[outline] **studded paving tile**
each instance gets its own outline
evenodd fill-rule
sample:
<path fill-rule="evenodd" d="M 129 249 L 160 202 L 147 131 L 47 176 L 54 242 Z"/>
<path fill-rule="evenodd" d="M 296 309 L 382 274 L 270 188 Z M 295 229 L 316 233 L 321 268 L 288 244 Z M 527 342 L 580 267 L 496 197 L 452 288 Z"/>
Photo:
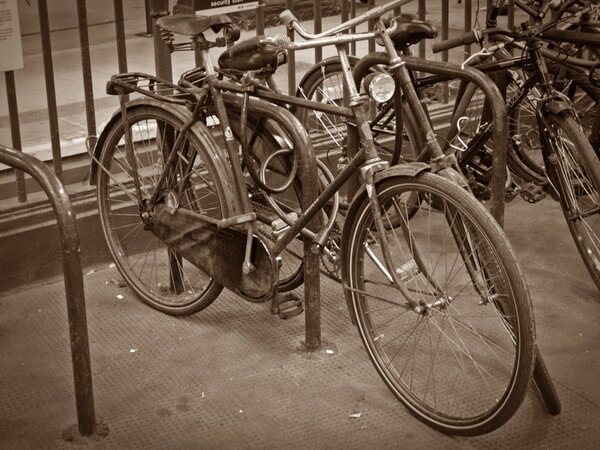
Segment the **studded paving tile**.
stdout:
<path fill-rule="evenodd" d="M 109 428 L 109 435 L 97 442 L 85 442 L 85 448 L 112 449 L 164 449 L 177 448 L 226 449 L 352 449 L 357 448 L 534 449 L 594 448 L 600 437 L 600 395 L 595 384 L 600 372 L 600 329 L 595 321 L 600 317 L 600 299 L 575 250 L 557 205 L 549 200 L 531 206 L 517 200 L 507 206 L 506 231 L 516 249 L 530 287 L 537 321 L 538 343 L 558 389 L 564 412 L 555 418 L 546 413 L 532 390 L 515 416 L 506 425 L 489 435 L 467 438 L 445 436 L 416 421 L 388 391 L 373 368 L 350 321 L 339 284 L 323 277 L 321 283 L 323 352 L 304 353 L 304 316 L 284 321 L 270 314 L 267 304 L 250 304 L 225 291 L 212 306 L 193 316 L 178 318 L 163 315 L 138 301 L 132 291 L 113 282 L 120 277 L 114 268 L 102 267 L 84 276 L 96 413 Z M 76 423 L 75 404 L 63 282 L 53 282 L 6 295 L 0 301 L 0 445 L 1 449 L 78 448 L 62 439 L 61 432 Z"/>

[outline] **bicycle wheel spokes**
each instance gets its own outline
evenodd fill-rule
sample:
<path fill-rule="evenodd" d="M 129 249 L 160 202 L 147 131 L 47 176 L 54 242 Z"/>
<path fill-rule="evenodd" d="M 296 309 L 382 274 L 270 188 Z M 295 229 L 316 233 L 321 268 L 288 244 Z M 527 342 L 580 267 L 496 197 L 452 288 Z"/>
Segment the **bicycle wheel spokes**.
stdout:
<path fill-rule="evenodd" d="M 579 134 L 575 136 L 568 126 L 554 123 L 553 127 L 557 138 L 552 140 L 555 153 L 558 159 L 556 169 L 560 174 L 564 187 L 560 190 L 567 220 L 581 254 L 596 283 L 600 286 L 600 182 L 593 173 L 600 174 L 600 163 L 590 147 L 586 153 L 583 148 L 588 142 Z M 586 157 L 591 161 L 586 161 Z"/>
<path fill-rule="evenodd" d="M 167 195 L 181 207 L 217 218 L 222 218 L 222 198 L 216 188 L 214 169 L 207 165 L 204 150 L 191 131 L 180 141 L 182 145 L 175 149 L 174 144 L 182 125 L 180 121 L 161 108 L 146 107 L 132 110 L 128 115 L 128 124 L 131 131 L 135 169 L 126 151 L 123 123 L 116 124 L 107 134 L 101 157 L 101 163 L 104 169 L 99 173 L 98 194 L 100 217 L 108 247 L 119 270 L 125 280 L 141 298 L 155 308 L 171 314 L 188 314 L 201 310 L 214 300 L 221 288 L 212 279 L 190 263 L 174 253 L 152 233 L 144 216 L 146 204 L 156 189 L 159 189 L 159 201 Z M 174 151 L 178 154 L 162 186 L 158 187 L 168 156 Z M 137 172 L 143 205 L 138 204 L 133 176 Z"/>
<path fill-rule="evenodd" d="M 507 272 L 506 265 L 515 263 L 500 256 L 496 249 L 497 243 L 480 224 L 478 213 L 466 210 L 456 199 L 445 195 L 433 185 L 417 183 L 404 186 L 390 185 L 378 190 L 385 228 L 385 238 L 395 264 L 390 268 L 385 265 L 381 249 L 382 237 L 377 233 L 372 215 L 367 207 L 361 210 L 353 223 L 358 229 L 350 234 L 356 242 L 345 256 L 354 260 L 348 274 L 348 286 L 360 333 L 377 370 L 393 392 L 418 418 L 445 432 L 465 434 L 475 434 L 490 431 L 508 418 L 498 419 L 503 408 L 516 409 L 524 394 L 529 375 L 517 374 L 521 358 L 520 347 L 530 337 L 522 335 L 522 322 L 511 276 Z M 407 300 L 393 284 L 387 271 L 394 270 L 418 308 L 410 307 Z M 512 398 L 516 383 L 520 383 L 518 398 Z"/>
<path fill-rule="evenodd" d="M 342 117 L 327 113 L 300 108 L 298 112 L 298 116 L 310 135 L 317 154 L 325 154 L 332 156 L 345 153 L 347 130 L 346 120 Z M 299 89 L 300 95 L 305 98 L 311 100 L 339 106 L 344 104 L 344 83 L 340 64 L 336 61 L 321 67 L 320 72 L 315 72 Z M 376 104 L 371 101 L 369 105 L 369 119 L 376 147 L 382 159 L 390 160 L 394 151 L 396 132 L 396 117 L 394 103 L 394 99 L 382 104 Z"/>

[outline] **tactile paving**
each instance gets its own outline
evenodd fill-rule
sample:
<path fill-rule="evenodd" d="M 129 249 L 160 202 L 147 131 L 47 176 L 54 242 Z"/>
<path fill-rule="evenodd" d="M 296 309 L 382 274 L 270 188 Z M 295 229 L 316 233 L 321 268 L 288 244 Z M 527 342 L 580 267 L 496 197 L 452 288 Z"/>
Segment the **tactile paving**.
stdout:
<path fill-rule="evenodd" d="M 484 436 L 465 438 L 445 436 L 416 421 L 386 388 L 372 366 L 349 319 L 340 286 L 327 278 L 321 278 L 322 330 L 325 351 L 307 355 L 301 348 L 304 337 L 304 315 L 285 321 L 269 313 L 269 305 L 250 304 L 225 291 L 213 305 L 193 316 L 175 318 L 156 312 L 136 299 L 132 291 L 112 281 L 120 277 L 114 268 L 104 267 L 84 276 L 93 372 L 96 413 L 111 429 L 107 437 L 86 447 L 102 449 L 200 448 L 205 449 L 318 449 L 355 448 L 534 449 L 595 448 L 600 438 L 600 393 L 596 386 L 600 367 L 599 330 L 600 298 L 576 252 L 557 205 L 550 200 L 532 206 L 517 200 L 507 206 L 506 228 L 528 277 L 537 320 L 538 342 L 557 387 L 563 407 L 561 416 L 549 417 L 532 391 L 516 414 L 503 428 Z M 76 423 L 72 373 L 63 282 L 54 282 L 6 295 L 0 301 L 0 446 L 3 450 L 35 448 L 74 448 L 61 439 L 61 432 Z"/>

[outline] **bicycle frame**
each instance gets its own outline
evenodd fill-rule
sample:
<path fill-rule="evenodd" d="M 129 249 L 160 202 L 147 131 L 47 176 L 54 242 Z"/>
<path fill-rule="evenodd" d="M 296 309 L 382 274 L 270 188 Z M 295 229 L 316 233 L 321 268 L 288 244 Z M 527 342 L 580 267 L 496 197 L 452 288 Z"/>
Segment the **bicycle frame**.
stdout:
<path fill-rule="evenodd" d="M 297 235 L 306 234 L 305 228 L 346 182 L 356 173 L 360 173 L 363 185 L 367 187 L 368 198 L 375 213 L 377 227 L 380 234 L 385 235 L 374 185 L 374 175 L 387 168 L 388 164 L 378 156 L 367 118 L 365 102 L 359 93 L 351 74 L 351 69 L 345 47 L 346 43 L 378 37 L 382 39 L 393 63 L 391 68 L 401 85 L 404 93 L 413 105 L 414 113 L 425 120 L 426 115 L 419 102 L 404 64 L 396 52 L 383 22 L 380 18 L 372 32 L 344 35 L 331 35 L 341 30 L 366 21 L 410 0 L 398 0 L 347 22 L 317 37 L 308 36 L 311 40 L 298 43 L 278 40 L 281 47 L 289 49 L 312 48 L 328 45 L 335 45 L 344 70 L 346 85 L 350 93 L 348 107 L 338 107 L 326 106 L 319 102 L 298 99 L 259 89 L 249 94 L 278 104 L 290 104 L 339 115 L 351 119 L 356 126 L 349 129 L 349 149 L 355 150 L 350 163 L 320 194 L 288 229 L 281 234 L 271 251 L 277 256 Z M 219 80 L 210 56 L 208 43 L 198 49 L 206 75 L 203 88 L 188 89 L 177 87 L 194 99 L 194 112 L 183 126 L 184 130 L 198 120 L 198 111 L 201 105 L 212 104 L 219 121 L 220 130 L 225 139 L 225 149 L 221 158 L 229 162 L 226 176 L 234 187 L 235 207 L 228 216 L 218 221 L 198 215 L 199 220 L 204 219 L 218 228 L 243 227 L 247 236 L 245 257 L 242 269 L 244 274 L 249 274 L 253 269 L 250 259 L 257 215 L 251 208 L 238 153 L 238 144 L 233 135 L 224 100 L 225 92 L 248 94 L 248 90 L 233 82 Z M 176 158 L 171 156 L 166 162 L 164 172 L 148 203 L 138 200 L 140 213 L 150 212 L 160 198 L 159 193 Z M 399 277 L 392 269 L 390 252 L 384 242 L 383 256 L 394 284 L 405 296 L 412 308 L 418 308 L 416 301 L 412 300 Z M 431 127 L 426 134 L 431 156 L 440 160 L 445 159 Z M 314 239 L 313 245 L 320 251 L 326 243 L 331 227 L 325 227 Z M 183 138 L 175 141 L 171 155 L 178 153 Z M 132 154 L 131 138 L 126 138 L 128 153 Z M 405 167 L 405 173 L 417 173 L 416 169 Z M 248 100 L 242 100 L 242 116 Z M 300 27 L 291 23 L 294 28 Z M 303 153 L 304 149 L 296 149 Z"/>

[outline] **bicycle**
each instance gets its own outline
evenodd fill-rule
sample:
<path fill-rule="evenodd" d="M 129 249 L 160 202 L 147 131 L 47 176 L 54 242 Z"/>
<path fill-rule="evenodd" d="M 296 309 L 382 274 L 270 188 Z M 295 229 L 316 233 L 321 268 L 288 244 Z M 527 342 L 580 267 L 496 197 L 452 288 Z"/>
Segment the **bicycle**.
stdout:
<path fill-rule="evenodd" d="M 360 174 L 360 185 L 347 210 L 339 243 L 342 284 L 349 310 L 373 365 L 388 387 L 416 418 L 443 432 L 466 435 L 482 434 L 498 428 L 512 416 L 525 396 L 534 361 L 535 332 L 531 305 L 525 279 L 505 235 L 484 207 L 452 180 L 459 178 L 435 141 L 430 144 L 432 157 L 440 158 L 435 173 L 427 163 L 408 163 L 390 167 L 379 158 L 366 117 L 365 106 L 351 77 L 346 77 L 350 106 L 334 106 L 283 95 L 267 88 L 248 71 L 269 72 L 283 60 L 284 50 L 336 44 L 344 72 L 350 74 L 344 43 L 377 37 L 382 39 L 394 62 L 392 74 L 404 80 L 408 75 L 389 38 L 390 31 L 379 17 L 405 1 L 396 0 L 318 35 L 305 34 L 303 43 L 279 38 L 256 38 L 228 49 L 230 71 L 239 71 L 240 78 L 219 80 L 208 49 L 236 41 L 236 33 L 227 17 L 165 17 L 158 22 L 165 31 L 186 33 L 201 56 L 204 72 L 192 71 L 181 86 L 142 73 L 114 75 L 107 90 L 120 96 L 121 107 L 100 135 L 93 153 L 91 180 L 96 183 L 102 229 L 116 265 L 126 282 L 152 307 L 173 315 L 190 314 L 209 306 L 224 286 L 253 303 L 268 300 L 277 292 L 278 270 L 277 256 L 300 236 L 312 251 L 325 251 L 336 220 L 337 191 L 351 178 Z M 319 190 L 318 176 L 328 172 L 315 164 L 311 141 L 296 117 L 278 102 L 349 117 L 349 164 Z M 375 31 L 350 35 L 336 34 L 369 19 L 377 20 Z M 261 203 L 273 206 L 272 216 L 256 209 L 248 193 L 261 193 Z M 409 82 L 403 92 L 412 99 L 415 112 L 426 116 Z M 274 243 L 254 231 L 267 224 L 278 237 Z M 203 34 L 211 28 L 224 35 L 210 42 Z M 293 26 L 300 26 L 289 11 L 283 17 Z M 142 98 L 125 102 L 124 95 L 142 93 Z M 316 200 L 309 204 L 303 201 L 313 188 Z M 247 58 L 231 58 L 241 48 Z M 275 186 L 266 180 L 271 175 L 278 177 Z M 291 204 L 280 199 L 286 194 L 292 195 Z"/>
<path fill-rule="evenodd" d="M 548 178 L 552 192 L 559 200 L 572 236 L 587 269 L 600 290 L 600 160 L 583 132 L 576 113 L 568 100 L 556 90 L 550 81 L 545 58 L 541 50 L 540 39 L 550 39 L 560 36 L 564 41 L 570 37 L 574 42 L 600 43 L 600 38 L 596 35 L 562 30 L 557 34 L 548 23 L 542 29 L 526 28 L 520 33 L 498 28 L 476 31 L 433 46 L 434 52 L 468 42 L 484 44 L 484 38 L 492 39 L 496 36 L 509 37 L 509 44 L 513 41 L 526 40 L 524 56 L 508 59 L 506 53 L 496 61 L 477 66 L 481 70 L 492 72 L 527 66 L 528 70 L 522 72 L 524 79 L 514 81 L 519 86 L 507 100 L 510 115 L 517 113 L 521 126 L 528 124 L 537 130 L 536 139 L 525 138 L 516 143 L 515 147 L 532 147 L 532 142 L 539 142 L 544 160 L 544 173 Z M 480 148 L 490 125 L 482 121 L 469 143 L 462 151 L 462 157 L 467 161 L 476 149 Z M 524 120 L 523 109 L 518 108 L 525 101 L 534 114 L 535 122 Z M 496 46 L 503 46 L 508 42 L 502 38 Z M 455 117 L 460 117 L 464 112 L 455 110 Z M 517 139 L 523 135 L 514 130 Z"/>

